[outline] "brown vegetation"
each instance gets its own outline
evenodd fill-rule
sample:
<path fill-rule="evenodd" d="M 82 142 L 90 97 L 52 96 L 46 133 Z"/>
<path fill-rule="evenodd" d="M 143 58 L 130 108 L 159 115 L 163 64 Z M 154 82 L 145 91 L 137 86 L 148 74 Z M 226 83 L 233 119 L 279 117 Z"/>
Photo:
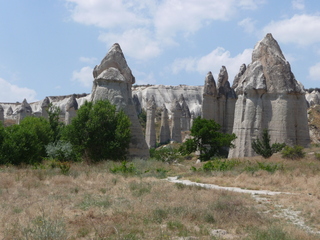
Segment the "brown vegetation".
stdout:
<path fill-rule="evenodd" d="M 300 229 L 280 216 L 282 211 L 289 208 L 301 212 L 299 216 L 315 231 L 320 231 L 320 216 L 319 212 L 320 196 L 319 188 L 320 184 L 320 161 L 316 159 L 312 148 L 306 158 L 298 161 L 284 160 L 277 154 L 269 159 L 268 163 L 282 165 L 272 173 L 247 167 L 266 160 L 260 158 L 242 159 L 233 169 L 226 171 L 199 171 L 203 163 L 195 164 L 195 160 L 186 160 L 178 164 L 169 165 L 161 162 L 136 160 L 124 171 L 119 163 L 105 162 L 95 165 L 88 165 L 80 163 L 74 163 L 66 174 L 62 174 L 60 169 L 50 162 L 36 168 L 4 166 L 0 167 L 0 239 L 58 239 L 178 239 L 182 237 L 192 236 L 198 239 L 216 239 L 210 234 L 213 229 L 223 229 L 227 231 L 225 238 L 240 239 L 267 239 L 274 234 L 279 237 L 273 239 L 318 239 L 317 235 L 308 233 L 307 229 Z M 180 184 L 174 184 L 160 179 L 167 175 L 179 176 L 183 179 L 226 186 L 234 186 L 251 189 L 262 189 L 295 193 L 290 195 L 267 196 L 265 202 L 254 200 L 250 195 L 216 190 L 209 190 L 199 187 L 191 187 Z M 190 170 L 193 165 L 198 171 Z M 112 168 L 115 173 L 110 173 Z M 44 231 L 47 235 L 43 236 Z"/>

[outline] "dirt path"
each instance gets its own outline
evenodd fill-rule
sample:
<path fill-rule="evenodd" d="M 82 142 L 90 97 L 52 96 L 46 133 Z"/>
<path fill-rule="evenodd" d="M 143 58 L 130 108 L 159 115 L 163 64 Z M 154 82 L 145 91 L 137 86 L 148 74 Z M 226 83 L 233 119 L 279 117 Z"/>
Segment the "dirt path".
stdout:
<path fill-rule="evenodd" d="M 315 230 L 306 224 L 304 219 L 301 215 L 301 211 L 296 211 L 291 208 L 287 208 L 272 201 L 269 197 L 282 194 L 292 194 L 294 193 L 282 192 L 277 192 L 265 190 L 252 190 L 244 189 L 236 187 L 225 187 L 212 184 L 206 184 L 194 182 L 187 180 L 181 180 L 176 177 L 168 177 L 166 180 L 170 182 L 183 184 L 191 186 L 198 186 L 210 189 L 224 190 L 236 192 L 241 193 L 246 193 L 251 194 L 254 199 L 261 204 L 265 205 L 269 210 L 271 205 L 273 209 L 276 209 L 275 214 L 272 216 L 276 218 L 281 218 L 285 219 L 293 224 L 298 226 L 304 230 L 309 233 L 318 234 L 320 235 L 320 231 Z M 270 210 L 261 212 L 264 213 L 270 213 Z M 260 196 L 265 195 L 266 197 Z"/>

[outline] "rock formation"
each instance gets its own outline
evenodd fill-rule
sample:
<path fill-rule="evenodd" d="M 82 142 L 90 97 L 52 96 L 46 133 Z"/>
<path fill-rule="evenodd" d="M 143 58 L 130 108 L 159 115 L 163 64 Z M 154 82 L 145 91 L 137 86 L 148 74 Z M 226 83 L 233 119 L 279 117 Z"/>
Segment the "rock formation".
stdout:
<path fill-rule="evenodd" d="M 172 114 L 171 121 L 172 121 L 171 130 L 171 140 L 175 142 L 181 143 L 182 142 L 181 127 L 181 114 L 182 110 L 180 104 L 178 100 L 175 100 L 173 103 L 171 110 Z"/>
<path fill-rule="evenodd" d="M 123 109 L 130 119 L 131 121 L 131 133 L 132 137 L 129 149 L 128 157 L 132 158 L 136 157 L 149 158 L 149 150 L 144 137 L 141 126 L 139 122 L 134 104 L 133 105 L 131 85 L 135 83 L 135 79 L 129 67 L 128 66 L 119 44 L 114 44 L 100 64 L 101 65 L 95 67 L 93 73 L 94 78 L 91 96 L 91 101 L 107 99 L 112 103 L 116 105 L 118 110 Z"/>
<path fill-rule="evenodd" d="M 202 113 L 202 117 L 206 119 L 212 119 L 216 122 L 221 125 L 221 130 L 227 133 L 231 133 L 233 128 L 234 110 L 236 98 L 236 95 L 234 91 L 230 86 L 228 79 L 228 75 L 226 67 L 222 65 L 218 78 L 218 87 L 216 84 L 211 72 L 208 73 L 205 79 L 205 83 L 203 97 Z"/>
<path fill-rule="evenodd" d="M 48 114 L 48 111 L 50 103 L 50 100 L 47 96 L 43 101 L 41 107 L 41 113 L 42 117 L 46 118 L 47 120 L 49 116 Z"/>
<path fill-rule="evenodd" d="M 160 144 L 164 144 L 170 142 L 170 131 L 169 122 L 168 111 L 164 103 L 163 105 L 161 117 L 160 138 Z"/>
<path fill-rule="evenodd" d="M 2 106 L 0 104 L 0 122 L 4 123 L 4 110 Z"/>
<path fill-rule="evenodd" d="M 6 116 L 9 117 L 11 117 L 13 113 L 12 107 L 11 106 L 7 109 L 6 114 Z"/>
<path fill-rule="evenodd" d="M 76 100 L 76 96 L 74 95 L 72 95 L 69 99 L 66 105 L 65 106 L 65 124 L 67 125 L 71 123 L 72 119 L 76 116 L 78 108 L 78 104 Z"/>
<path fill-rule="evenodd" d="M 171 114 L 171 105 L 175 99 L 179 99 L 182 93 L 188 106 L 190 111 L 194 111 L 196 116 L 200 116 L 201 114 L 202 98 L 203 86 L 194 86 L 180 85 L 176 86 L 156 85 L 146 85 L 142 86 L 142 85 L 138 86 L 134 85 L 132 91 L 134 96 L 137 96 L 140 105 L 142 109 L 146 110 L 147 102 L 146 100 L 151 98 L 152 94 L 156 97 L 155 101 L 157 106 L 163 106 L 164 103 L 168 111 L 169 117 Z"/>
<path fill-rule="evenodd" d="M 29 104 L 26 99 L 24 99 L 21 105 L 18 107 L 17 112 L 17 124 L 20 124 L 23 119 L 28 116 L 31 116 L 32 114 L 32 109 L 30 105 Z"/>
<path fill-rule="evenodd" d="M 181 131 L 188 131 L 190 130 L 190 126 L 191 114 L 189 108 L 183 95 L 184 94 L 181 94 L 179 100 L 179 102 L 181 106 Z"/>
<path fill-rule="evenodd" d="M 244 64 L 242 64 L 238 73 L 235 77 L 233 83 L 232 88 L 235 89 L 237 87 L 241 77 L 244 73 L 246 70 L 246 65 Z"/>
<path fill-rule="evenodd" d="M 267 34 L 264 39 L 257 43 L 253 50 L 251 63 L 241 77 L 235 90 L 237 94 L 238 98 L 236 102 L 233 132 L 236 134 L 237 138 L 234 143 L 236 147 L 229 152 L 229 157 L 243 157 L 255 155 L 251 146 L 252 140 L 260 136 L 263 129 L 269 129 L 269 133 L 271 137 L 271 142 L 284 142 L 289 145 L 299 145 L 307 147 L 310 141 L 307 116 L 307 104 L 305 98 L 303 87 L 295 78 L 291 70 L 290 64 L 286 60 L 277 42 L 271 34 Z"/>
<path fill-rule="evenodd" d="M 316 105 L 319 105 L 320 103 L 320 92 L 315 90 L 310 93 L 306 93 L 306 99 L 308 103 L 308 107 L 312 107 Z"/>
<path fill-rule="evenodd" d="M 208 72 L 207 77 L 206 75 L 203 93 L 202 115 L 202 118 L 207 119 L 212 119 L 216 121 L 218 120 L 218 115 L 217 90 L 216 83 L 212 74 L 212 72 Z"/>
<path fill-rule="evenodd" d="M 156 146 L 156 138 L 155 119 L 155 115 L 156 105 L 155 100 L 153 94 L 152 97 L 148 102 L 147 110 L 146 113 L 147 117 L 146 124 L 146 131 L 145 136 L 146 142 L 149 148 L 155 148 Z"/>

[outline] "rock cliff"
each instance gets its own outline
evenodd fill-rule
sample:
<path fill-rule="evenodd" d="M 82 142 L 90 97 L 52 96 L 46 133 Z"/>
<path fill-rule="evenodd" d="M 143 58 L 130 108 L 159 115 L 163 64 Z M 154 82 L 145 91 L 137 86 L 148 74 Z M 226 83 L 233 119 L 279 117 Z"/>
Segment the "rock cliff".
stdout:
<path fill-rule="evenodd" d="M 284 142 L 290 145 L 299 145 L 307 147 L 310 142 L 307 114 L 307 104 L 303 87 L 295 78 L 291 70 L 289 62 L 286 60 L 277 42 L 271 34 L 267 34 L 264 39 L 258 42 L 254 48 L 252 55 L 252 61 L 238 81 L 235 90 L 238 98 L 236 102 L 233 131 L 237 136 L 235 143 L 235 148 L 230 150 L 229 157 L 242 157 L 255 155 L 251 147 L 252 140 L 260 136 L 263 129 L 268 128 L 271 138 L 271 142 Z"/>
<path fill-rule="evenodd" d="M 145 158 L 149 157 L 149 150 L 144 137 L 141 126 L 138 120 L 136 109 L 133 103 L 131 85 L 136 81 L 125 59 L 119 44 L 114 44 L 99 65 L 95 67 L 93 72 L 94 80 L 91 95 L 91 101 L 94 101 L 104 99 L 108 99 L 111 103 L 116 105 L 118 110 L 123 109 L 130 119 L 131 121 L 131 132 L 132 136 L 128 155 L 130 158 L 139 157 Z"/>

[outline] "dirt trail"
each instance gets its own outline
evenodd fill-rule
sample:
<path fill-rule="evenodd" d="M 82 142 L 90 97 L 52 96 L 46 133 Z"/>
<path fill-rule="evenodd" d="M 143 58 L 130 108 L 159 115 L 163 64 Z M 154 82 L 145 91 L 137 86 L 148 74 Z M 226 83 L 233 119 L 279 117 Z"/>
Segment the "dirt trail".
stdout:
<path fill-rule="evenodd" d="M 264 204 L 266 206 L 270 209 L 271 204 L 274 210 L 275 208 L 277 213 L 272 216 L 278 218 L 283 218 L 292 223 L 293 224 L 298 226 L 304 230 L 309 233 L 318 234 L 320 235 L 320 231 L 315 230 L 306 224 L 304 219 L 301 215 L 301 211 L 296 211 L 291 208 L 286 208 L 283 206 L 275 203 L 266 197 L 262 197 L 261 195 L 272 196 L 283 194 L 293 194 L 295 193 L 281 192 L 277 192 L 266 190 L 252 190 L 244 189 L 236 187 L 225 187 L 212 184 L 206 184 L 194 182 L 187 180 L 181 180 L 176 177 L 168 177 L 166 180 L 170 182 L 183 184 L 191 186 L 198 186 L 210 189 L 224 190 L 236 192 L 241 193 L 246 193 L 251 194 L 254 199 L 260 204 Z M 269 213 L 269 210 L 261 213 Z"/>

